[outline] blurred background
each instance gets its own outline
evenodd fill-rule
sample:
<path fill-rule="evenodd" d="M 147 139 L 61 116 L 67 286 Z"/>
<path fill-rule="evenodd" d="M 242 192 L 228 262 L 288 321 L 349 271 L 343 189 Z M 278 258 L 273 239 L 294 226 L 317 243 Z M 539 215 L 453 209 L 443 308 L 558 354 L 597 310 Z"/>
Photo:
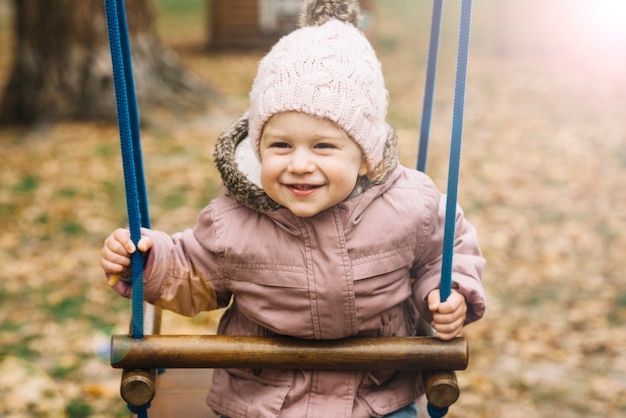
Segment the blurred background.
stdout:
<path fill-rule="evenodd" d="M 626 413 L 626 88 L 626 1 L 616 0 L 474 0 L 459 198 L 469 220 L 476 225 L 488 264 L 483 281 L 489 297 L 485 319 L 465 329 L 471 352 L 469 369 L 458 374 L 462 394 L 448 417 L 623 417 Z M 126 225 L 125 199 L 103 4 L 98 0 L 0 0 L 0 265 L 0 417 L 121 417 L 129 414 L 119 395 L 120 372 L 109 367 L 106 351 L 110 334 L 127 332 L 131 304 L 108 289 L 98 262 L 103 239 L 116 227 Z M 193 225 L 198 211 L 220 191 L 220 180 L 211 158 L 219 132 L 244 111 L 257 62 L 280 35 L 293 28 L 294 2 L 273 0 L 127 0 L 142 125 L 142 139 L 153 226 L 171 233 Z M 417 0 L 370 0 L 362 4 L 367 13 L 362 25 L 381 59 L 390 95 L 389 120 L 399 131 L 402 163 L 415 166 L 423 94 L 432 2 Z M 460 0 L 445 1 L 427 173 L 445 191 L 451 126 Z M 213 331 L 219 313 L 187 319 L 166 313 L 163 331 L 173 333 L 207 333 Z"/>

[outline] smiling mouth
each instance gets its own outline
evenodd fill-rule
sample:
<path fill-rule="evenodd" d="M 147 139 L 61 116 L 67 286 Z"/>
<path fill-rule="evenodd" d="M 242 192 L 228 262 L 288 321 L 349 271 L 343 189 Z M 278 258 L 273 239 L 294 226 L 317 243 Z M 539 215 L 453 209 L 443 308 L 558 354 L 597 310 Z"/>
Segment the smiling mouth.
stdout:
<path fill-rule="evenodd" d="M 306 191 L 316 189 L 320 187 L 321 186 L 315 185 L 303 185 L 294 184 L 286 186 L 292 189 L 303 191 Z"/>
<path fill-rule="evenodd" d="M 323 186 L 318 185 L 298 184 L 289 184 L 285 186 L 294 195 L 300 197 L 308 197 L 316 192 L 319 189 Z"/>

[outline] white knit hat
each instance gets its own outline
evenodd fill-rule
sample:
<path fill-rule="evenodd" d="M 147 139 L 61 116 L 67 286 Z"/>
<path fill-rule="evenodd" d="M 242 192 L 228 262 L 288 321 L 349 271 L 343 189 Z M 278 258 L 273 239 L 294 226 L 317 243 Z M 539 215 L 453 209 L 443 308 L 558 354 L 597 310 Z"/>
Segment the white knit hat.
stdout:
<path fill-rule="evenodd" d="M 380 64 L 372 47 L 362 32 L 355 27 L 345 15 L 345 6 L 342 11 L 337 4 L 348 3 L 350 7 L 359 6 L 357 1 L 305 1 L 305 13 L 301 21 L 313 26 L 302 27 L 283 37 L 259 63 L 258 71 L 250 95 L 249 124 L 249 136 L 258 155 L 261 132 L 266 122 L 274 115 L 281 112 L 296 111 L 332 120 L 340 127 L 361 147 L 371 172 L 381 164 L 385 142 L 390 128 L 386 122 L 388 99 Z"/>

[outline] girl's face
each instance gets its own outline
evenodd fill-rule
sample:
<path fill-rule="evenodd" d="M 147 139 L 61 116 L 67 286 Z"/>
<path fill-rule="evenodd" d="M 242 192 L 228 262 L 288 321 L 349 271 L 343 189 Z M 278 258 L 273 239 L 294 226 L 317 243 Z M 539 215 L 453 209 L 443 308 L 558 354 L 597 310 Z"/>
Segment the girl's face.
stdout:
<path fill-rule="evenodd" d="M 360 147 L 339 127 L 332 121 L 297 112 L 284 112 L 273 116 L 266 124 L 263 130 L 260 142 L 261 170 L 261 183 L 267 195 L 299 217 L 310 217 L 339 203 L 349 196 L 356 184 L 358 176 L 366 174 L 367 168 Z"/>

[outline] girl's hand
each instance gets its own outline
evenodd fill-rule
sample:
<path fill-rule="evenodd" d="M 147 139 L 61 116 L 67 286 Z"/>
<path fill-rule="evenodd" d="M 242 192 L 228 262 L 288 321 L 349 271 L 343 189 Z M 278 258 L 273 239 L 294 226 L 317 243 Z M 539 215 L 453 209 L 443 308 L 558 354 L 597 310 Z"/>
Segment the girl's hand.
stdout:
<path fill-rule="evenodd" d="M 101 253 L 101 262 L 103 269 L 107 276 L 109 283 L 118 294 L 126 297 L 130 297 L 132 288 L 129 280 L 123 280 L 131 276 L 131 255 L 137 250 L 130 237 L 128 229 L 118 228 L 105 240 Z M 149 237 L 143 236 L 140 240 L 138 246 L 140 251 L 146 253 L 152 246 L 152 242 Z"/>
<path fill-rule="evenodd" d="M 466 320 L 467 306 L 465 299 L 461 294 L 454 290 L 452 290 L 450 295 L 445 302 L 441 302 L 439 289 L 435 289 L 429 293 L 427 300 L 429 309 L 433 314 L 433 321 L 430 325 L 436 330 L 435 337 L 445 340 L 449 340 L 455 338 L 461 331 Z"/>

